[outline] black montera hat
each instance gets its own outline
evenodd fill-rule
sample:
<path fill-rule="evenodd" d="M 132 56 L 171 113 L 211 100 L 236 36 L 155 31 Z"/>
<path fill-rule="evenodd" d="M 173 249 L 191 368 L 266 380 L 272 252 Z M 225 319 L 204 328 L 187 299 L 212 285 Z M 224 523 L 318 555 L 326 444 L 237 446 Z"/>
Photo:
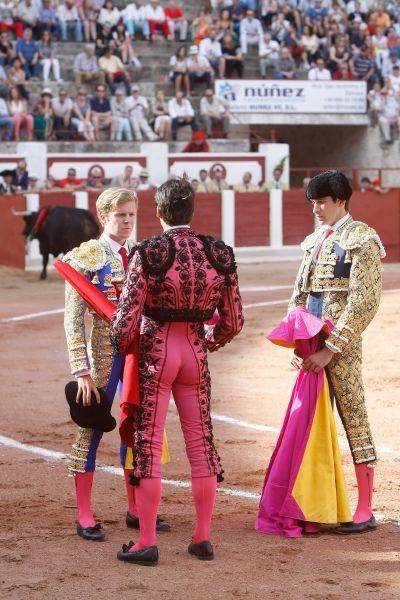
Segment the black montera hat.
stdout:
<path fill-rule="evenodd" d="M 100 395 L 100 404 L 92 391 L 91 406 L 84 406 L 81 401 L 77 404 L 76 399 L 78 388 L 78 384 L 76 379 L 67 383 L 65 387 L 66 398 L 70 408 L 71 419 L 79 426 L 85 428 L 89 428 L 105 432 L 112 431 L 116 426 L 116 422 L 114 418 L 111 414 L 111 405 L 108 396 L 103 388 L 97 388 Z"/>

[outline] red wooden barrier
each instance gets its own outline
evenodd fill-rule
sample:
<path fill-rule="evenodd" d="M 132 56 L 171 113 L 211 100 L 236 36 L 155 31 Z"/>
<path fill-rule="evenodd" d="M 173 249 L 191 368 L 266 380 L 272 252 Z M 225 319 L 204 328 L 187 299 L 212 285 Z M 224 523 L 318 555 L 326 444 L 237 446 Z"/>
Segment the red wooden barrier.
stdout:
<path fill-rule="evenodd" d="M 269 245 L 269 194 L 260 192 L 241 192 L 235 194 L 235 246 L 264 246 Z"/>
<path fill-rule="evenodd" d="M 142 191 L 138 193 L 139 204 L 138 205 L 137 232 L 137 240 L 140 241 L 144 239 L 147 239 L 162 232 L 159 221 L 156 216 L 156 207 L 154 198 L 155 194 L 155 190 L 149 190 L 147 191 Z"/>
<path fill-rule="evenodd" d="M 25 237 L 21 234 L 25 224 L 21 216 L 18 217 L 12 214 L 12 208 L 19 211 L 26 210 L 26 204 L 25 197 L 20 195 L 14 196 L 2 195 L 0 198 L 1 214 L 0 237 L 1 241 L 0 246 L 0 264 L 23 269 L 25 268 Z"/>
<path fill-rule="evenodd" d="M 386 194 L 380 194 L 376 192 L 354 192 L 350 202 L 350 211 L 354 219 L 364 221 L 376 229 L 385 247 L 387 254 L 386 260 L 390 262 L 395 262 L 400 261 L 400 189 L 394 189 Z"/>
<path fill-rule="evenodd" d="M 75 207 L 75 197 L 73 193 L 69 192 L 47 192 L 39 194 L 39 207 L 48 206 L 66 206 Z"/>
<path fill-rule="evenodd" d="M 306 236 L 313 232 L 314 228 L 314 219 L 311 204 L 305 199 L 304 189 L 293 189 L 283 192 L 283 245 L 299 245 Z"/>
<path fill-rule="evenodd" d="M 221 209 L 221 194 L 217 193 L 210 193 L 206 194 L 202 193 L 196 195 L 195 202 L 195 209 L 194 216 L 192 220 L 192 226 L 195 231 L 201 234 L 211 235 L 217 239 L 221 239 L 222 226 Z"/>

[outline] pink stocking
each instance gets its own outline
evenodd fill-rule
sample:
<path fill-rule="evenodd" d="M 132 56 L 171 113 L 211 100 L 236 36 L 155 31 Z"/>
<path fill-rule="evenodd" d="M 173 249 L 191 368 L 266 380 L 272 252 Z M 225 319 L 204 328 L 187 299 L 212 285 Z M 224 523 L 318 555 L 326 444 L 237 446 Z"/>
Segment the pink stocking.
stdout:
<path fill-rule="evenodd" d="M 194 543 L 210 540 L 210 532 L 211 520 L 215 502 L 217 481 L 216 480 L 216 476 L 210 476 L 206 477 L 192 477 L 192 491 L 196 513 L 196 528 L 193 535 L 193 539 Z"/>
<path fill-rule="evenodd" d="M 161 499 L 161 478 L 141 478 L 138 486 L 136 486 L 135 493 L 138 514 L 140 525 L 140 533 L 138 542 L 131 548 L 131 551 L 138 550 L 144 547 L 152 546 L 156 544 L 156 521 L 158 509 Z"/>
<path fill-rule="evenodd" d="M 372 514 L 373 480 L 374 482 L 374 468 L 368 467 L 367 464 L 356 464 L 355 469 L 358 487 L 358 501 L 357 508 L 354 515 L 353 520 L 356 523 L 360 523 L 369 520 Z"/>
<path fill-rule="evenodd" d="M 135 498 L 135 486 L 130 485 L 130 479 L 129 475 L 133 472 L 133 469 L 124 469 L 124 473 L 126 488 L 128 503 L 128 509 L 129 513 L 133 516 L 137 516 L 137 510 Z"/>
<path fill-rule="evenodd" d="M 75 474 L 75 483 L 77 503 L 77 520 L 80 525 L 85 528 L 94 526 L 96 523 L 91 508 L 91 494 L 94 472 L 85 472 Z"/>

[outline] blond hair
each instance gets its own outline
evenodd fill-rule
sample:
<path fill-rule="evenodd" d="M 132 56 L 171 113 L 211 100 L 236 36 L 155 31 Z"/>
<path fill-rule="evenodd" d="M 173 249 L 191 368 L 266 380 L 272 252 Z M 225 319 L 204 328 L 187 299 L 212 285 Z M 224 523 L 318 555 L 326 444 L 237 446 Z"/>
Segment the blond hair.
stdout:
<path fill-rule="evenodd" d="M 136 209 L 138 204 L 138 200 L 136 192 L 127 188 L 117 187 L 112 188 L 108 188 L 101 193 L 96 202 L 96 209 L 98 213 L 106 214 L 115 210 L 120 205 L 127 202 L 133 202 Z"/>

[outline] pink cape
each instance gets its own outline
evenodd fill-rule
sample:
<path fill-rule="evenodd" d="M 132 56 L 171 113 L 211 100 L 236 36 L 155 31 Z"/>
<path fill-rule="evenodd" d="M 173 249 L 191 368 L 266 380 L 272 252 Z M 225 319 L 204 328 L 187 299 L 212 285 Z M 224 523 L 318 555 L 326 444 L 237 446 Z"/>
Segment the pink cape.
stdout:
<path fill-rule="evenodd" d="M 328 392 L 328 385 L 324 369 L 317 373 L 300 370 L 298 374 L 279 437 L 267 470 L 255 527 L 259 531 L 274 535 L 283 535 L 289 537 L 300 537 L 304 531 L 311 532 L 315 526 L 316 519 L 308 519 L 308 514 L 323 516 L 318 522 L 331 523 L 332 515 L 336 524 L 336 519 L 347 515 L 348 501 L 342 480 L 341 463 L 338 456 L 336 432 Z M 321 342 L 321 332 L 328 334 L 333 328 L 333 322 L 320 320 L 302 307 L 294 309 L 267 337 L 273 343 L 296 349 L 303 358 L 317 351 Z M 313 433 L 319 436 L 319 451 L 313 451 L 314 445 L 307 455 L 307 461 L 303 461 L 309 441 L 318 402 L 325 402 L 323 415 L 325 419 L 322 427 Z M 318 486 L 326 486 L 326 495 L 322 494 L 323 500 L 327 500 L 321 510 L 319 504 Z M 302 477 L 302 492 L 295 494 L 294 489 Z M 309 477 L 311 463 L 312 477 Z M 327 457 L 323 456 L 326 448 Z M 322 399 L 322 390 L 325 394 Z"/>

